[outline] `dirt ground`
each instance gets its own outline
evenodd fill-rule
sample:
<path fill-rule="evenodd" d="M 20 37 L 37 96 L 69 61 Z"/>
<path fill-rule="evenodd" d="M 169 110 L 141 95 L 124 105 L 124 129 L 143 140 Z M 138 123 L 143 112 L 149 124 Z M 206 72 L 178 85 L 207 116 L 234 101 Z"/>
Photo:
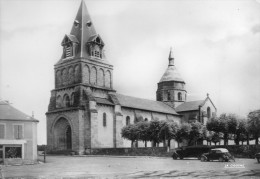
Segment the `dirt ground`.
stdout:
<path fill-rule="evenodd" d="M 10 166 L 3 166 L 3 174 L 5 179 L 24 178 L 28 178 L 30 179 L 35 178 L 39 179 L 50 178 L 121 178 L 170 178 L 174 177 L 181 178 L 192 178 L 196 177 L 201 178 L 260 178 L 260 164 L 257 163 L 256 159 L 236 159 L 236 162 L 220 162 L 216 161 L 212 162 L 202 162 L 196 159 L 174 160 L 170 158 L 148 157 L 136 157 L 88 156 L 86 157 L 82 156 L 47 156 L 47 162 L 34 165 Z M 43 157 L 40 155 L 39 160 L 43 161 Z"/>

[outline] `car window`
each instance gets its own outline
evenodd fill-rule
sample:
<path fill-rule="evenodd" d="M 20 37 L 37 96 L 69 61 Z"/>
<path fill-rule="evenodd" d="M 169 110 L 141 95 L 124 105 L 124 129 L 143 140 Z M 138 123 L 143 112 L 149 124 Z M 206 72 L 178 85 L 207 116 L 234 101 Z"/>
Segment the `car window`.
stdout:
<path fill-rule="evenodd" d="M 219 150 L 216 150 L 216 153 L 223 153 Z"/>

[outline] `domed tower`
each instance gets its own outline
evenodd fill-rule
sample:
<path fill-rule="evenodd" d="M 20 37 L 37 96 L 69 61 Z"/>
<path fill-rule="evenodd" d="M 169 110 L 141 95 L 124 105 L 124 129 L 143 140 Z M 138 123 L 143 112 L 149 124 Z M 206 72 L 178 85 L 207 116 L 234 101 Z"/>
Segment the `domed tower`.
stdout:
<path fill-rule="evenodd" d="M 174 64 L 174 59 L 172 56 L 172 50 L 171 48 L 169 55 L 169 63 L 168 67 L 162 77 L 159 83 L 158 84 L 157 93 L 156 91 L 157 97 L 157 101 L 161 101 L 166 103 L 174 108 L 186 101 L 186 94 L 185 83 L 181 76 L 177 70 Z"/>

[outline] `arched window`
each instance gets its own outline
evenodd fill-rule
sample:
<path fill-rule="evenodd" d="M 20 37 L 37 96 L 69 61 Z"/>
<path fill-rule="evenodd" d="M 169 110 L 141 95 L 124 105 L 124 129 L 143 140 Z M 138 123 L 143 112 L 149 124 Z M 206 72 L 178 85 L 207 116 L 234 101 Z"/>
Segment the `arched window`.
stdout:
<path fill-rule="evenodd" d="M 68 95 L 66 93 L 63 98 L 63 101 L 64 107 L 69 107 L 70 105 L 70 100 Z"/>
<path fill-rule="evenodd" d="M 128 115 L 126 118 L 126 125 L 129 125 L 130 123 L 130 117 Z"/>
<path fill-rule="evenodd" d="M 74 91 L 71 95 L 70 105 L 73 106 L 74 106 L 75 99 L 74 98 L 75 94 L 74 96 Z"/>
<path fill-rule="evenodd" d="M 169 90 L 167 93 L 167 100 L 170 101 L 171 99 L 171 94 Z"/>
<path fill-rule="evenodd" d="M 210 107 L 207 107 L 207 115 L 208 119 L 211 118 L 211 111 Z"/>
<path fill-rule="evenodd" d="M 178 100 L 181 101 L 182 101 L 182 95 L 180 91 L 178 94 Z"/>
<path fill-rule="evenodd" d="M 103 125 L 105 128 L 107 124 L 106 117 L 106 113 L 103 113 Z"/>

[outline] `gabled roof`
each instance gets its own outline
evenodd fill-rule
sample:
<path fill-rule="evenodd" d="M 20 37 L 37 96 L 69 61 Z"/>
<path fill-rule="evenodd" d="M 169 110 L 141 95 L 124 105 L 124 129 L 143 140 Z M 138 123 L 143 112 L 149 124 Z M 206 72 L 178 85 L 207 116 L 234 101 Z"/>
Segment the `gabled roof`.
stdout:
<path fill-rule="evenodd" d="M 205 100 L 199 100 L 195 101 L 185 102 L 176 107 L 176 111 L 179 112 L 190 111 L 199 110 L 200 105 L 201 106 L 205 106 L 203 105 L 209 100 L 215 109 L 217 108 L 215 106 L 209 97 L 208 93 L 207 96 Z"/>
<path fill-rule="evenodd" d="M 112 95 L 117 98 L 117 99 L 119 103 L 122 107 L 126 107 L 131 108 L 144 110 L 157 112 L 170 114 L 177 115 L 178 115 L 175 110 L 166 104 L 162 102 L 139 98 L 133 97 L 128 96 L 116 93 Z"/>
<path fill-rule="evenodd" d="M 39 121 L 35 119 L 30 116 L 27 115 L 15 108 L 11 106 L 8 102 L 2 101 L 0 101 L 0 120 L 17 120 L 28 121 L 39 122 Z"/>
<path fill-rule="evenodd" d="M 62 45 L 66 43 L 65 41 L 67 37 L 70 42 L 72 42 L 79 43 L 78 39 L 73 35 L 68 35 L 66 34 L 63 39 L 62 44 Z"/>
<path fill-rule="evenodd" d="M 185 102 L 176 107 L 176 111 L 178 112 L 187 111 L 199 110 L 199 106 L 201 106 L 203 104 L 205 100 L 197 100 L 199 101 L 195 101 Z"/>
<path fill-rule="evenodd" d="M 88 40 L 88 42 L 92 42 L 96 40 L 98 37 L 100 40 L 100 44 L 104 45 L 104 43 L 101 37 L 97 34 L 98 35 L 91 36 Z"/>

